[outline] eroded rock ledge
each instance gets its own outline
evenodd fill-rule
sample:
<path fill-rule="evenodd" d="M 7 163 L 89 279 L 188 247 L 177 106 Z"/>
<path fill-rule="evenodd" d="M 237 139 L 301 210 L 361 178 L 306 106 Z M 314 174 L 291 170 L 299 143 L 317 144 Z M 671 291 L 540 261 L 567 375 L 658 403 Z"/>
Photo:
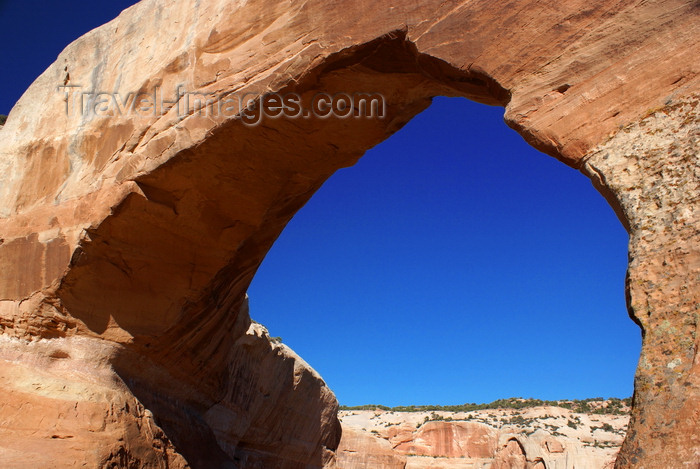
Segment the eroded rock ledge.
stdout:
<path fill-rule="evenodd" d="M 245 314 L 245 292 L 262 258 L 291 217 L 336 169 L 352 164 L 369 148 L 387 138 L 440 95 L 459 96 L 506 108 L 505 121 L 535 147 L 585 172 L 616 209 L 630 233 L 629 311 L 644 333 L 630 430 L 616 467 L 681 467 L 697 461 L 700 387 L 698 348 L 698 262 L 697 169 L 699 8 L 695 0 L 617 1 L 418 1 L 396 5 L 386 1 L 232 2 L 220 0 L 145 0 L 71 44 L 20 99 L 0 132 L 0 321 L 5 357 L 0 373 L 5 384 L 23 372 L 39 385 L 10 391 L 19 400 L 0 408 L 3 435 L 18 433 L 15 416 L 27 401 L 39 409 L 69 395 L 67 406 L 75 409 L 71 432 L 84 436 L 71 439 L 49 431 L 23 435 L 27 450 L 16 453 L 1 440 L 4 453 L 19 457 L 18 467 L 36 467 L 28 458 L 49 443 L 62 448 L 89 449 L 83 462 L 127 466 L 135 456 L 144 468 L 189 464 L 195 467 L 318 467 L 331 461 L 339 438 L 334 399 L 317 376 L 300 361 L 265 343 Z M 121 94 L 177 89 L 217 96 L 233 93 L 259 97 L 268 91 L 295 92 L 308 99 L 317 92 L 377 92 L 386 97 L 385 119 L 271 119 L 251 128 L 235 116 L 178 115 L 176 109 L 161 115 L 96 117 L 66 112 L 66 96 L 56 89 L 60 85 Z M 60 380 L 88 395 L 105 385 L 109 398 L 41 392 Z M 80 364 L 47 351 L 66 343 L 68 349 L 84 347 Z M 51 428 L 66 425 L 66 412 L 47 413 L 41 425 Z M 122 438 L 121 443 L 88 431 L 92 426 Z M 54 459 L 70 468 L 74 455 Z M 79 367 L 90 371 L 82 379 L 71 375 Z"/>
<path fill-rule="evenodd" d="M 249 320 L 247 306 L 237 314 L 240 330 L 228 330 L 236 339 L 230 348 L 218 350 L 227 366 L 217 378 L 220 384 L 216 394 L 176 375 L 144 356 L 113 342 L 75 335 L 47 340 L 26 341 L 0 335 L 0 388 L 3 398 L 0 408 L 3 424 L 0 428 L 0 457 L 3 467 L 115 467 L 134 468 L 241 467 L 319 467 L 332 463 L 340 435 L 335 398 L 318 374 L 286 346 L 272 341 L 264 327 Z"/>

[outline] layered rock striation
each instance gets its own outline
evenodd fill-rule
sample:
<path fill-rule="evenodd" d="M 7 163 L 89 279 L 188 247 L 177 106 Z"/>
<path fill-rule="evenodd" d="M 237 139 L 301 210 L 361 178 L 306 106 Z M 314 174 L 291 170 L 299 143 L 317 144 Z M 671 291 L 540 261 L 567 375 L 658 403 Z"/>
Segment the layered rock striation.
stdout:
<path fill-rule="evenodd" d="M 77 335 L 26 342 L 19 338 L 0 337 L 0 389 L 4 397 L 0 403 L 0 463 L 7 468 L 66 467 L 182 468 L 197 467 L 269 467 L 292 468 L 321 467 L 333 462 L 333 453 L 325 448 L 335 448 L 340 437 L 335 397 L 315 371 L 286 346 L 271 340 L 265 328 L 249 320 L 246 303 L 236 319 L 247 326 L 231 346 L 219 351 L 228 365 L 219 376 L 220 388 L 217 394 L 206 394 L 207 389 L 173 374 L 156 362 L 112 342 Z"/>
<path fill-rule="evenodd" d="M 366 460 L 373 460 L 374 464 L 363 466 L 375 469 L 389 468 L 402 461 L 404 469 L 463 469 L 472 468 L 507 469 L 611 469 L 625 435 L 629 416 L 624 414 L 583 414 L 559 407 L 544 406 L 524 409 L 491 409 L 468 412 L 426 411 L 402 412 L 394 411 L 342 410 L 340 414 L 343 427 L 343 436 L 337 458 L 339 468 L 349 462 L 348 454 L 355 460 L 362 457 Z M 345 438 L 348 433 L 364 437 Z"/>
<path fill-rule="evenodd" d="M 434 95 L 459 96 L 505 108 L 505 121 L 532 145 L 589 175 L 630 232 L 629 313 L 643 330 L 643 349 L 635 383 L 635 402 L 629 434 L 617 462 L 618 467 L 684 467 L 698 460 L 700 407 L 698 312 L 698 167 L 698 80 L 699 10 L 695 0 L 605 1 L 420 1 L 396 4 L 384 1 L 296 2 L 197 0 L 145 0 L 69 45 L 19 100 L 0 132 L 0 321 L 3 359 L 0 376 L 14 403 L 0 407 L 0 432 L 20 435 L 16 416 L 61 406 L 76 409 L 67 425 L 68 412 L 42 414 L 42 432 L 24 434 L 25 451 L 0 441 L 18 467 L 36 467 L 37 449 L 49 443 L 86 456 L 83 463 L 162 467 L 320 467 L 331 462 L 340 437 L 335 400 L 320 378 L 299 359 L 267 341 L 249 321 L 244 294 L 260 262 L 287 222 L 335 170 L 352 164 L 369 148 L 385 139 L 427 106 Z M 295 93 L 305 105 L 320 93 L 374 93 L 383 96 L 383 118 L 265 118 L 253 126 L 249 117 L 270 104 L 268 92 Z M 248 111 L 207 112 L 233 96 L 258 103 Z M 76 459 L 59 451 L 54 464 L 70 468 Z M 37 385 L 13 389 L 18 373 Z"/>

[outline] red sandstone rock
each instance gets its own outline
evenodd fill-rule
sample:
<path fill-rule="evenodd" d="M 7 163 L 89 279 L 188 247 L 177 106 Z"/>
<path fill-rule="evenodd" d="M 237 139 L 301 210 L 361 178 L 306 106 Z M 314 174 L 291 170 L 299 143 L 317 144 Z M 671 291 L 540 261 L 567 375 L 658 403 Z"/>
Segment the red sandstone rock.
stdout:
<path fill-rule="evenodd" d="M 515 439 L 510 439 L 503 448 L 499 450 L 493 463 L 490 469 L 527 469 L 527 461 L 524 449 L 520 443 Z"/>
<path fill-rule="evenodd" d="M 400 453 L 406 455 L 406 469 L 468 469 L 476 467 L 489 467 L 495 463 L 508 467 L 576 469 L 604 469 L 613 461 L 623 439 L 618 435 L 625 430 L 629 417 L 624 415 L 577 414 L 581 424 L 574 429 L 565 425 L 572 415 L 571 411 L 561 408 L 545 406 L 529 408 L 525 410 L 496 409 L 468 412 L 439 412 L 443 418 L 454 420 L 433 421 L 423 425 L 423 419 L 431 414 L 424 412 L 398 412 L 340 411 L 340 417 L 344 428 L 353 429 L 371 439 L 381 436 L 389 441 L 396 455 Z M 465 451 L 471 442 L 455 428 L 467 424 L 473 425 L 476 432 L 488 434 L 493 444 L 489 451 Z M 513 425 L 507 421 L 519 415 L 525 424 Z M 610 425 L 611 431 L 600 432 L 599 426 L 603 423 Z M 551 433 L 554 428 L 564 432 L 555 437 Z M 478 419 L 480 423 L 466 422 L 463 418 Z M 374 450 L 367 446 L 364 451 L 370 453 Z M 387 449 L 382 449 L 380 454 L 385 455 Z M 590 435 L 595 435 L 595 443 Z"/>
<path fill-rule="evenodd" d="M 506 121 L 534 146 L 588 174 L 630 231 L 629 310 L 644 332 L 630 431 L 617 467 L 680 467 L 697 462 L 700 449 L 700 373 L 698 319 L 700 258 L 697 167 L 700 22 L 695 0 L 607 1 L 421 1 L 396 4 L 384 1 L 307 2 L 296 4 L 258 0 L 243 2 L 145 0 L 67 47 L 21 98 L 0 131 L 0 312 L 1 334 L 18 339 L 6 346 L 32 363 L 33 340 L 84 337 L 96 351 L 107 343 L 115 349 L 104 359 L 127 388 L 120 391 L 151 411 L 172 447 L 149 434 L 127 431 L 139 417 L 124 411 L 116 422 L 128 448 L 154 448 L 148 458 L 179 452 L 196 468 L 238 460 L 281 467 L 322 466 L 339 441 L 334 399 L 318 376 L 298 359 L 264 343 L 241 311 L 247 287 L 263 257 L 290 218 L 337 168 L 353 164 L 366 150 L 392 134 L 439 95 L 460 96 L 506 108 Z M 61 84 L 122 93 L 185 90 L 219 96 L 233 92 L 260 97 L 268 91 L 294 91 L 307 99 L 317 92 L 379 92 L 386 98 L 386 119 L 275 119 L 250 128 L 234 116 L 165 115 L 67 116 L 65 96 L 55 90 Z M 83 432 L 73 446 L 105 457 L 113 452 L 113 445 Z M 11 407 L 4 407 L 0 418 L 3 433 L 14 432 Z M 45 433 L 25 436 L 27 447 L 42 447 Z M 195 429 L 196 443 L 188 444 L 177 432 Z M 49 414 L 45 424 L 60 427 L 65 416 Z M 26 402 L 53 398 L 34 393 Z M 6 364 L 0 376 L 14 373 Z"/>
<path fill-rule="evenodd" d="M 396 445 L 395 450 L 404 454 L 412 454 L 423 456 L 458 458 L 462 457 L 475 458 L 493 458 L 497 449 L 498 437 L 496 432 L 488 426 L 472 422 L 452 422 L 433 421 L 423 424 L 414 434 L 410 441 Z"/>
<path fill-rule="evenodd" d="M 343 427 L 341 442 L 336 452 L 337 464 L 337 469 L 404 469 L 406 466 L 406 457 L 394 451 L 388 441 L 372 434 L 348 427 Z"/>
<path fill-rule="evenodd" d="M 555 439 L 551 438 L 543 441 L 542 446 L 550 453 L 560 453 L 564 452 L 564 448 L 562 444 Z"/>
<path fill-rule="evenodd" d="M 153 414 L 142 405 L 108 365 L 116 349 L 108 343 L 98 344 L 89 339 L 74 337 L 45 342 L 35 342 L 22 348 L 16 339 L 0 338 L 0 417 L 0 465 L 5 468 L 121 467 L 156 468 L 166 467 L 180 469 L 190 467 L 160 427 L 154 421 Z"/>

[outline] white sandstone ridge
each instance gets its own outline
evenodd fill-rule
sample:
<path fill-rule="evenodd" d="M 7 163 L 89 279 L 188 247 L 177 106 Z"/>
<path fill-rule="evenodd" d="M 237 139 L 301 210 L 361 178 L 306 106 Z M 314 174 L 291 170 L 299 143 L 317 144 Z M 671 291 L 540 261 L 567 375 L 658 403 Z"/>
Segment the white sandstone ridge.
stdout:
<path fill-rule="evenodd" d="M 605 469 L 612 468 L 627 429 L 630 399 L 589 399 L 581 401 L 543 401 L 531 399 L 511 398 L 489 404 L 440 407 L 436 406 L 415 406 L 388 408 L 380 406 L 342 407 L 339 415 L 343 428 L 343 437 L 338 453 L 338 469 L 356 469 L 367 467 L 378 469 Z"/>

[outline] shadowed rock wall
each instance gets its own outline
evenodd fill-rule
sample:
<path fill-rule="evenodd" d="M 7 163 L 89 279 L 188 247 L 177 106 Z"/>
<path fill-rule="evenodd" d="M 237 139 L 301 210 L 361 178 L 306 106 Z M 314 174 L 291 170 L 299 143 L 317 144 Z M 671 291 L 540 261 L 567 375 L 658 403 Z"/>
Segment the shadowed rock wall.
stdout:
<path fill-rule="evenodd" d="M 193 467 L 318 467 L 331 464 L 339 439 L 335 400 L 322 381 L 301 359 L 273 344 L 249 321 L 244 294 L 259 264 L 287 222 L 333 172 L 356 161 L 369 148 L 387 138 L 440 95 L 460 96 L 505 108 L 505 121 L 533 146 L 588 174 L 630 231 L 629 313 L 643 330 L 643 350 L 635 382 L 635 403 L 630 430 L 617 467 L 684 467 L 699 456 L 700 386 L 698 348 L 698 215 L 698 47 L 700 40 L 699 7 L 694 0 L 642 1 L 383 1 L 233 2 L 221 0 L 145 0 L 71 44 L 22 96 L 0 132 L 0 284 L 1 376 L 8 377 L 18 365 L 39 387 L 16 389 L 9 378 L 0 382 L 18 396 L 15 405 L 0 406 L 0 432 L 16 435 L 14 419 L 26 400 L 65 399 L 64 392 L 40 385 L 48 366 L 59 379 L 91 382 L 91 370 L 99 368 L 129 409 L 94 414 L 98 430 L 81 440 L 53 437 L 50 431 L 23 436 L 23 449 L 0 443 L 0 459 L 10 453 L 27 462 L 50 440 L 58 448 L 56 461 L 70 463 L 60 448 L 90 448 L 94 461 L 160 467 L 189 464 Z M 120 98 L 159 91 L 172 102 L 178 89 L 219 100 L 232 95 L 261 99 L 266 92 L 297 93 L 307 103 L 317 92 L 372 92 L 384 95 L 387 114 L 381 119 L 265 119 L 256 127 L 245 124 L 238 113 L 207 116 L 176 105 L 167 112 L 109 112 L 88 99 L 98 116 L 77 112 L 74 91 L 118 93 Z M 77 362 L 53 353 L 52 345 L 77 340 L 87 349 L 106 350 Z M 75 431 L 86 428 L 84 412 L 50 415 L 43 423 L 59 427 L 72 418 Z M 85 394 L 67 399 L 112 409 L 116 398 L 96 399 Z M 99 440 L 111 423 L 122 436 L 116 448 Z M 73 369 L 87 369 L 84 379 L 73 377 Z"/>

